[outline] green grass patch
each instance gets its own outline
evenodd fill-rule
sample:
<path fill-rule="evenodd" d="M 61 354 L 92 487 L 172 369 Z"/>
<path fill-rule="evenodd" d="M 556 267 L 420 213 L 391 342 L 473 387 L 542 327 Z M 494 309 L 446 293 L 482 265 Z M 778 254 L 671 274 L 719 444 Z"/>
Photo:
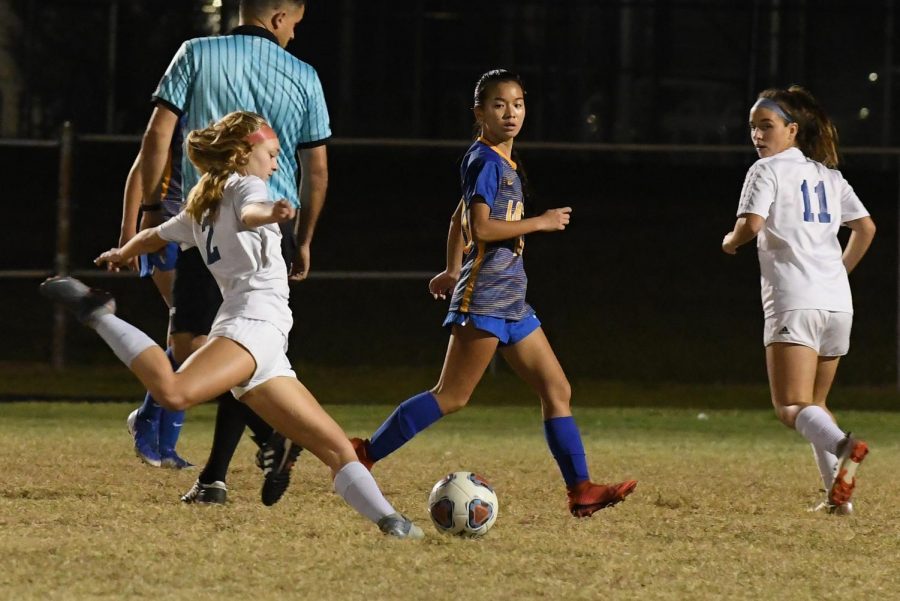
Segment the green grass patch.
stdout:
<path fill-rule="evenodd" d="M 885 599 L 894 597 L 900 583 L 895 565 L 898 484 L 900 415 L 888 412 L 841 411 L 840 423 L 870 441 L 872 450 L 860 474 L 855 514 L 844 519 L 805 511 L 821 498 L 819 479 L 808 444 L 778 423 L 770 411 L 705 408 L 700 420 L 697 408 L 579 406 L 575 410 L 595 480 L 639 479 L 638 489 L 625 503 L 580 521 L 567 515 L 562 481 L 544 442 L 538 405 L 508 406 L 483 402 L 442 420 L 375 468 L 374 473 L 390 501 L 427 530 L 424 542 L 387 540 L 332 493 L 328 471 L 308 454 L 301 455 L 291 488 L 280 503 L 268 509 L 259 502 L 260 472 L 253 464 L 253 443 L 245 436 L 234 459 L 228 481 L 230 502 L 224 507 L 184 507 L 177 498 L 192 485 L 197 472 L 146 468 L 134 457 L 123 422 L 132 405 L 87 403 L 12 403 L 0 404 L 0 599 L 195 599 L 272 598 L 336 600 L 482 598 L 551 599 Z M 431 485 L 445 473 L 457 470 L 479 471 L 495 484 L 500 502 L 499 521 L 484 539 L 473 541 L 440 536 L 429 524 L 425 502 Z M 369 436 L 394 404 L 325 404 L 349 435 Z M 195 463 L 207 456 L 215 408 L 203 405 L 189 413 L 179 451 Z"/>

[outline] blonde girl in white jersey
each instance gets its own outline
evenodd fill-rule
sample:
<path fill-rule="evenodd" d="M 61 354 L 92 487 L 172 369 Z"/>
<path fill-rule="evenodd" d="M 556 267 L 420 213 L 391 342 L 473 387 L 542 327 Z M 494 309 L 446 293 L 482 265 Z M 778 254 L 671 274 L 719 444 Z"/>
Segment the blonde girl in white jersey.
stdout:
<path fill-rule="evenodd" d="M 157 250 L 170 241 L 199 248 L 224 297 L 207 341 L 174 373 L 164 351 L 142 332 L 114 315 L 115 306 L 109 296 L 68 277 L 51 278 L 42 284 L 41 291 L 46 296 L 71 308 L 85 324 L 96 330 L 164 408 L 180 411 L 214 398 L 229 390 L 281 433 L 310 451 L 332 470 L 335 489 L 352 507 L 375 523 L 386 534 L 400 538 L 422 538 L 422 530 L 397 512 L 383 496 L 369 471 L 360 463 L 345 433 L 297 379 L 285 354 L 292 320 L 288 302 L 287 270 L 281 255 L 278 222 L 294 218 L 294 209 L 287 200 L 270 201 L 265 183 L 276 169 L 280 145 L 276 134 L 260 115 L 235 111 L 206 129 L 191 132 L 187 139 L 188 155 L 204 174 L 190 194 L 183 212 L 160 226 L 142 231 L 122 247 L 106 251 L 94 261 L 99 265 L 123 266 L 136 256 Z"/>
<path fill-rule="evenodd" d="M 722 250 L 730 255 L 757 236 L 765 326 L 764 341 L 772 401 L 779 420 L 810 441 L 828 498 L 816 508 L 843 515 L 852 512 L 851 496 L 855 487 L 855 472 L 869 450 L 866 443 L 841 430 L 825 404 L 841 357 L 848 352 L 853 310 L 848 275 L 864 256 L 876 232 L 873 220 L 837 168 L 837 132 L 826 113 L 807 90 L 794 85 L 786 90 L 770 89 L 762 92 L 750 111 L 750 136 L 760 158 L 748 171 L 741 194 L 735 226 L 722 240 Z M 836 235 L 841 224 L 852 231 L 843 251 Z"/>

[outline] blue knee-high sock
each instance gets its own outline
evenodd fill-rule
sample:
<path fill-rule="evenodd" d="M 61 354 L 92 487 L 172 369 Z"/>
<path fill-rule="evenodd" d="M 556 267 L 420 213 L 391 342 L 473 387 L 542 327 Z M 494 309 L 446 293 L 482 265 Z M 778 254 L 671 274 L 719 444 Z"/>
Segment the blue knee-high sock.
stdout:
<path fill-rule="evenodd" d="M 435 397 L 430 391 L 426 391 L 410 398 L 399 405 L 389 417 L 379 428 L 371 438 L 368 451 L 368 457 L 374 461 L 382 459 L 399 448 L 411 439 L 419 432 L 425 429 L 442 417 L 443 415 Z"/>
<path fill-rule="evenodd" d="M 558 464 L 567 487 L 589 479 L 589 473 L 584 449 L 579 431 L 573 416 L 547 419 L 544 423 L 544 430 L 547 443 L 554 458 Z"/>
<path fill-rule="evenodd" d="M 184 419 L 185 411 L 171 411 L 160 408 L 159 421 L 159 447 L 160 455 L 164 457 L 175 455 L 175 447 L 180 434 Z M 175 360 L 171 347 L 166 352 L 173 369 L 177 371 L 179 365 Z M 148 393 L 147 398 L 155 404 Z"/>
<path fill-rule="evenodd" d="M 163 410 L 155 401 L 148 390 L 140 408 L 138 409 L 134 425 L 136 443 L 144 448 L 148 448 L 155 452 L 159 452 L 159 438 L 160 420 Z M 170 348 L 166 351 L 169 356 L 171 362 Z"/>

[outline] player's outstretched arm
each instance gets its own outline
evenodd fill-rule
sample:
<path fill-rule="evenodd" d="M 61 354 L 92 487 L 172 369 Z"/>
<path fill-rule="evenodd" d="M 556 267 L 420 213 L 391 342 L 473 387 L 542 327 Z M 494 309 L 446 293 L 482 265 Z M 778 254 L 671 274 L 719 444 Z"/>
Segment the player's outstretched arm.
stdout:
<path fill-rule="evenodd" d="M 283 222 L 294 218 L 296 210 L 289 201 L 282 199 L 272 203 L 268 202 L 252 203 L 245 205 L 241 211 L 241 220 L 242 224 L 248 227 L 258 227 L 264 225 Z"/>
<path fill-rule="evenodd" d="M 725 235 L 721 245 L 723 252 L 733 255 L 737 253 L 737 248 L 755 238 L 765 223 L 765 219 L 759 215 L 751 213 L 746 213 L 738 218 L 732 231 Z"/>
<path fill-rule="evenodd" d="M 862 218 L 850 221 L 843 224 L 851 229 L 851 234 L 844 251 L 842 258 L 845 268 L 848 274 L 856 267 L 867 251 L 873 240 L 876 230 L 874 221 L 868 216 Z"/>
<path fill-rule="evenodd" d="M 158 235 L 158 227 L 147 230 L 143 230 L 130 240 L 123 247 L 111 249 L 103 253 L 94 260 L 95 265 L 100 266 L 107 265 L 110 270 L 117 271 L 128 264 L 131 260 L 139 255 L 157 251 L 169 242 Z"/>
<path fill-rule="evenodd" d="M 473 237 L 482 242 L 491 242 L 511 239 L 520 236 L 537 232 L 551 232 L 564 230 L 569 223 L 572 210 L 571 207 L 556 208 L 548 210 L 539 216 L 515 221 L 504 221 L 490 218 L 490 209 L 484 202 L 473 202 L 470 209 Z"/>

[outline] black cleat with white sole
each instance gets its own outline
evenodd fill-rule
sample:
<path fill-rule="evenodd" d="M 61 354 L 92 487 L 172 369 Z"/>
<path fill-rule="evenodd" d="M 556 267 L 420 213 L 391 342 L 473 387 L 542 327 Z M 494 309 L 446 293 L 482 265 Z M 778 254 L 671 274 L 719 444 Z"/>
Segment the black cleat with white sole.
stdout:
<path fill-rule="evenodd" d="M 261 445 L 257 453 L 257 465 L 264 471 L 264 481 L 261 492 L 261 499 L 264 505 L 271 506 L 278 502 L 290 484 L 291 471 L 300 453 L 302 448 L 274 430 L 268 440 Z"/>

